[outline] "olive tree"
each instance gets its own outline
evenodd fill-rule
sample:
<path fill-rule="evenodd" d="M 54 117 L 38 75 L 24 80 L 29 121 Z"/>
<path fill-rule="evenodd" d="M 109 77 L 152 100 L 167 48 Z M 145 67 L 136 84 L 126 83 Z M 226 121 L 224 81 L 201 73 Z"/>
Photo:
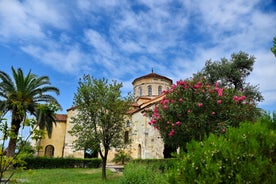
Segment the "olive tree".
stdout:
<path fill-rule="evenodd" d="M 202 71 L 195 75 L 206 78 L 208 83 L 213 84 L 213 86 L 216 82 L 220 82 L 220 86 L 226 87 L 230 87 L 235 89 L 235 91 L 243 91 L 246 96 L 253 99 L 257 102 L 263 101 L 263 97 L 259 91 L 258 86 L 250 84 L 246 80 L 247 78 L 253 70 L 253 66 L 255 62 L 255 56 L 250 56 L 246 53 L 241 51 L 240 52 L 231 54 L 231 59 L 223 58 L 219 61 L 214 61 L 210 60 L 206 61 L 205 66 Z"/>

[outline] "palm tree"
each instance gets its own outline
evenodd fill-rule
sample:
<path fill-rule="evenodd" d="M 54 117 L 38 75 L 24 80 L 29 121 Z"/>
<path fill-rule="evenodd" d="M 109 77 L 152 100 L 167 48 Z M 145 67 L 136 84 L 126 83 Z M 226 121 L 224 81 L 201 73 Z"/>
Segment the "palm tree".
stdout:
<path fill-rule="evenodd" d="M 37 108 L 40 104 L 51 103 L 49 102 L 59 105 L 56 99 L 52 96 L 47 93 L 52 91 L 58 95 L 60 90 L 50 85 L 49 77 L 45 76 L 39 77 L 31 73 L 31 70 L 25 77 L 21 68 L 17 69 L 17 71 L 12 67 L 13 80 L 9 75 L 2 71 L 0 71 L 0 97 L 2 97 L 0 104 L 1 109 L 4 113 L 11 112 L 11 134 L 7 150 L 7 156 L 14 156 L 18 134 L 20 128 L 26 117 L 28 113 L 39 118 Z"/>

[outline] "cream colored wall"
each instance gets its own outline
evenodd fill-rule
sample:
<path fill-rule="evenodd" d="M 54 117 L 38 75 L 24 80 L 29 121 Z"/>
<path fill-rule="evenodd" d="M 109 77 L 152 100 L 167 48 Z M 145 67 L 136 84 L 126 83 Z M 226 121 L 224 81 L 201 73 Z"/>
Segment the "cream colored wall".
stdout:
<path fill-rule="evenodd" d="M 73 136 L 68 132 L 68 131 L 72 129 L 73 128 L 73 124 L 71 122 L 71 118 L 77 114 L 77 110 L 76 109 L 72 109 L 68 111 L 67 112 L 67 120 L 66 125 L 67 123 L 66 130 L 64 146 L 64 157 L 85 158 L 84 157 L 84 150 L 80 150 L 76 151 L 74 148 L 73 141 L 77 138 Z"/>
<path fill-rule="evenodd" d="M 62 157 L 63 155 L 63 148 L 65 136 L 66 123 L 64 122 L 58 122 L 57 121 L 56 126 L 53 127 L 52 135 L 49 139 L 46 133 L 45 138 L 40 141 L 40 146 L 42 147 L 38 153 L 38 156 L 44 156 L 45 154 L 45 149 L 47 145 L 51 145 L 54 146 L 54 157 Z"/>
<path fill-rule="evenodd" d="M 158 131 L 148 124 L 149 120 L 147 117 L 146 118 L 140 110 L 132 115 L 132 123 L 131 134 L 132 144 L 131 149 L 132 147 L 132 154 L 131 154 L 133 158 L 140 158 L 144 159 L 155 158 L 163 158 L 163 153 L 164 145 L 162 140 Z M 139 145 L 142 146 L 139 148 Z M 140 152 L 139 150 L 141 148 Z"/>
<path fill-rule="evenodd" d="M 148 96 L 148 86 L 151 85 L 152 87 L 152 97 L 157 97 L 158 95 L 158 87 L 161 86 L 162 86 L 162 91 L 166 90 L 171 87 L 171 83 L 168 81 L 164 79 L 158 78 L 145 78 L 138 80 L 133 84 L 134 86 L 134 88 L 133 89 L 135 93 L 135 97 L 139 97 L 139 87 L 143 88 L 142 89 L 142 96 Z"/>

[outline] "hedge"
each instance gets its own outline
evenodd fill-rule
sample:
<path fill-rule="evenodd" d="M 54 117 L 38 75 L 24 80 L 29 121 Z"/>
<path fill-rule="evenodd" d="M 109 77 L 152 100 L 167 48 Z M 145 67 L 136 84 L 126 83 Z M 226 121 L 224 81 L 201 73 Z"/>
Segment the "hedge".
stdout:
<path fill-rule="evenodd" d="M 40 157 L 30 157 L 22 159 L 26 162 L 26 163 L 25 167 L 28 169 L 32 169 L 51 168 L 99 168 L 101 164 L 101 159 L 95 158 L 90 159 L 72 158 L 58 158 Z"/>

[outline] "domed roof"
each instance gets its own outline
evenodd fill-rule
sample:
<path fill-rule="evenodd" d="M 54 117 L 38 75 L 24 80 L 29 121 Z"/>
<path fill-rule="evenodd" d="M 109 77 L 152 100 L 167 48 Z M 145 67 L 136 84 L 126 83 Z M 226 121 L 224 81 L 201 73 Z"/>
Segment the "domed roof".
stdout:
<path fill-rule="evenodd" d="M 141 80 L 141 79 L 156 78 L 163 79 L 169 81 L 172 85 L 173 81 L 172 80 L 166 77 L 152 72 L 153 73 L 150 73 L 146 75 L 139 77 L 133 80 L 132 84 L 133 84 L 137 81 Z"/>

